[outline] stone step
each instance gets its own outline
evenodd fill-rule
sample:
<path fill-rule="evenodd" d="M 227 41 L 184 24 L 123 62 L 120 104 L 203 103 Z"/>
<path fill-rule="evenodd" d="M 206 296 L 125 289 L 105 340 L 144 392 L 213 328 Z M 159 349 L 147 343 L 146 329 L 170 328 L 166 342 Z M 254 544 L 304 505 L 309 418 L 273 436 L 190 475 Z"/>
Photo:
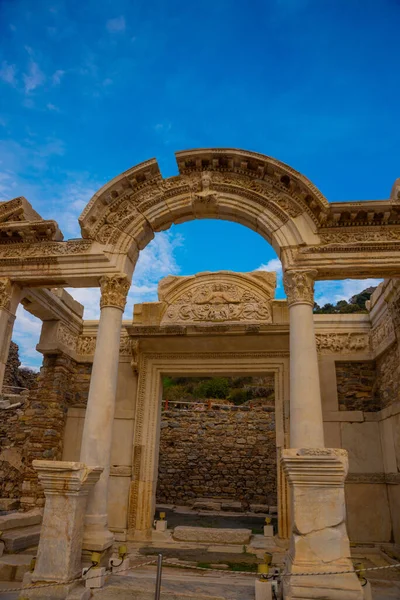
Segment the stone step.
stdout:
<path fill-rule="evenodd" d="M 27 512 L 17 512 L 11 513 L 7 515 L 0 516 L 0 531 L 5 532 L 9 530 L 20 528 L 27 527 L 39 524 L 42 522 L 43 510 L 41 509 L 34 509 Z"/>
<path fill-rule="evenodd" d="M 250 529 L 207 528 L 203 527 L 178 526 L 174 528 L 173 539 L 180 541 L 191 542 L 195 542 L 217 544 L 248 544 L 250 540 L 252 533 Z"/>
<path fill-rule="evenodd" d="M 7 555 L 0 558 L 0 581 L 22 581 L 24 574 L 30 570 L 31 561 L 34 557 L 33 555 L 29 555 L 25 554 L 23 555 L 19 554 L 17 555 Z"/>
<path fill-rule="evenodd" d="M 40 536 L 41 525 L 34 525 L 30 527 L 25 527 L 18 529 L 14 529 L 6 531 L 2 534 L 2 538 L 5 544 L 5 551 L 9 553 L 18 552 L 27 548 L 38 545 Z"/>

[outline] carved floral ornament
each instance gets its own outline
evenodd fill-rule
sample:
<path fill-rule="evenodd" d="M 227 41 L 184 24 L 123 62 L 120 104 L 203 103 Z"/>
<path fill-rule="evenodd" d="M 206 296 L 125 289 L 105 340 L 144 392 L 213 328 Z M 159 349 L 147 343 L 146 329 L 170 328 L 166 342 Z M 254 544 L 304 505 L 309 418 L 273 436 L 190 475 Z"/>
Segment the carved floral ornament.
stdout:
<path fill-rule="evenodd" d="M 0 278 L 0 308 L 9 310 L 11 300 L 12 286 L 11 282 L 9 278 Z"/>
<path fill-rule="evenodd" d="M 118 274 L 114 275 L 101 277 L 100 281 L 101 293 L 100 308 L 112 307 L 124 310 L 126 303 L 127 296 L 130 286 L 130 281 L 125 274 Z"/>
<path fill-rule="evenodd" d="M 287 297 L 289 307 L 296 304 L 307 304 L 314 305 L 314 284 L 317 273 L 316 270 L 307 270 L 302 271 L 285 271 L 283 280 L 284 286 Z"/>

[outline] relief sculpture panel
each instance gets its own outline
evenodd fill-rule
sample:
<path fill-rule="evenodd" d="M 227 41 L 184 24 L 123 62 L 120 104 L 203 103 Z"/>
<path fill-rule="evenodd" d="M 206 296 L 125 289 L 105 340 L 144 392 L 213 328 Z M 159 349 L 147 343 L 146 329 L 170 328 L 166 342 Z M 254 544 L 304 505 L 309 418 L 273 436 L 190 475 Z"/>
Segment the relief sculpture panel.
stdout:
<path fill-rule="evenodd" d="M 271 323 L 272 319 L 271 301 L 273 297 L 275 286 L 275 273 L 265 273 L 254 276 L 249 274 L 247 279 L 241 274 L 240 279 L 235 273 L 222 272 L 217 274 L 200 274 L 194 277 L 169 278 L 160 294 L 166 305 L 162 320 L 163 324 L 182 322 L 187 323 L 208 322 L 212 323 L 231 322 L 258 322 Z"/>

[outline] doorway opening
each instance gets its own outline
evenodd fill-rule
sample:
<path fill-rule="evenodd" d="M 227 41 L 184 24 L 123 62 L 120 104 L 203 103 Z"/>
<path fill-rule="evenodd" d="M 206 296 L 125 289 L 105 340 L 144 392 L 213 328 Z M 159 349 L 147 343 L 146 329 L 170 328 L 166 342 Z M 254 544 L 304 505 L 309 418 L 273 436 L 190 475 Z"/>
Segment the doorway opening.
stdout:
<path fill-rule="evenodd" d="M 170 526 L 175 527 L 179 525 L 224 528 L 250 528 L 254 534 L 262 534 L 266 517 L 271 517 L 276 527 L 277 509 L 277 462 L 275 412 L 275 373 L 267 373 L 261 376 L 170 377 L 162 376 L 162 404 L 160 445 L 156 499 L 157 511 L 166 513 Z"/>

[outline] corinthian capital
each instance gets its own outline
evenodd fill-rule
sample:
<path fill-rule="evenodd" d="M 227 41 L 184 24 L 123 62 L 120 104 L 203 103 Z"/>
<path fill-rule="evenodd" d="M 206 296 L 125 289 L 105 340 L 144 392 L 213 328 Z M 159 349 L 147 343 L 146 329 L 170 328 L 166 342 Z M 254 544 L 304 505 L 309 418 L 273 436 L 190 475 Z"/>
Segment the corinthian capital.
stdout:
<path fill-rule="evenodd" d="M 9 310 L 10 306 L 12 294 L 12 286 L 11 282 L 9 278 L 0 278 L 0 308 Z"/>
<path fill-rule="evenodd" d="M 318 271 L 312 270 L 306 271 L 286 271 L 283 278 L 285 291 L 287 296 L 289 307 L 295 304 L 307 304 L 314 305 L 314 281 Z"/>
<path fill-rule="evenodd" d="M 124 310 L 127 296 L 130 286 L 130 282 L 128 278 L 125 274 L 114 274 L 116 275 L 105 276 L 101 277 L 100 281 L 101 293 L 100 308 L 109 307 L 115 307 Z"/>

